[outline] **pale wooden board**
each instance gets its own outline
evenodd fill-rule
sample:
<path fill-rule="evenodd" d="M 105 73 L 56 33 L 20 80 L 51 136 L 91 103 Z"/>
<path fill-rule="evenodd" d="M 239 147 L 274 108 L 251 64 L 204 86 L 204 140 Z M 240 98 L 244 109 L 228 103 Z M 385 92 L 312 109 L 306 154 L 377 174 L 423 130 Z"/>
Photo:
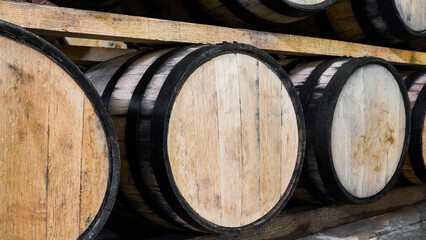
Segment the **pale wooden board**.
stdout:
<path fill-rule="evenodd" d="M 260 123 L 259 114 L 259 76 L 258 61 L 253 58 L 249 58 L 241 55 L 237 55 L 237 62 L 239 70 L 239 77 L 241 109 L 242 152 L 242 166 L 243 170 L 242 174 L 243 180 L 243 193 L 251 193 L 243 197 L 242 202 L 242 209 L 241 224 L 243 225 L 252 222 L 261 217 L 261 204 L 260 200 L 261 196 L 261 187 L 259 179 L 260 173 L 260 143 L 257 139 L 259 138 Z"/>
<path fill-rule="evenodd" d="M 214 58 L 195 70 L 187 80 L 180 91 L 174 103 L 169 124 L 168 141 L 169 158 L 174 179 L 183 197 L 200 216 L 220 226 L 237 227 L 249 224 L 263 216 L 273 208 L 287 189 L 294 171 L 298 153 L 298 129 L 296 115 L 288 93 L 275 73 L 259 60 L 243 54 L 225 54 Z"/>
<path fill-rule="evenodd" d="M 36 70 L 35 66 L 45 64 L 50 65 L 44 60 L 36 59 L 35 54 L 19 48 L 15 49 L 17 44 L 0 36 L 0 48 L 2 52 L 0 56 L 0 114 L 1 145 L 0 166 L 0 233 L 3 239 L 34 239 L 38 237 L 46 239 L 48 230 L 46 221 L 47 213 L 47 178 L 48 138 L 47 134 L 49 125 L 48 113 L 49 109 L 49 82 L 40 85 L 40 79 L 50 79 L 50 72 L 40 71 L 35 76 L 30 72 Z"/>
<path fill-rule="evenodd" d="M 332 152 L 334 168 L 339 179 L 345 189 L 350 193 L 361 198 L 372 196 L 382 190 L 393 176 L 400 159 L 404 142 L 406 120 L 403 99 L 398 84 L 388 69 L 376 64 L 369 64 L 355 71 L 347 81 L 340 94 L 334 114 L 332 128 Z M 341 151 L 342 147 L 347 151 Z"/>
<path fill-rule="evenodd" d="M 84 97 L 83 93 L 76 83 L 71 80 L 63 72 L 51 71 L 51 78 L 49 97 L 49 126 L 48 167 L 48 191 L 47 195 L 48 202 L 47 211 L 48 215 L 47 219 L 48 239 L 68 239 L 79 235 L 80 225 L 80 191 L 82 146 Z M 67 82 L 62 80 L 67 78 Z"/>
<path fill-rule="evenodd" d="M 92 161 L 96 156 L 96 146 L 102 145 L 100 152 L 104 154 L 106 143 L 103 128 L 99 128 L 99 123 L 86 123 L 87 128 L 94 129 L 90 138 L 83 134 L 83 120 L 84 102 L 88 101 L 81 89 L 65 71 L 44 55 L 26 46 L 0 36 L 0 47 L 2 51 L 0 69 L 2 69 L 0 111 L 3 117 L 0 123 L 4 133 L 2 139 L 3 153 L 0 159 L 0 190 L 8 194 L 0 195 L 1 209 L 8 209 L 0 212 L 1 232 L 4 239 L 76 239 L 89 225 L 84 223 L 80 228 L 81 221 L 80 217 L 85 217 L 84 221 L 92 221 L 98 213 L 106 192 L 106 182 L 98 183 L 108 179 L 108 162 L 108 156 Z M 86 106 L 89 117 L 93 111 L 90 104 Z M 81 173 L 91 173 L 90 178 L 81 178 Z M 82 152 L 83 142 L 86 147 L 95 149 Z M 85 215 L 79 216 L 82 210 L 91 217 Z M 88 192 L 87 184 L 91 185 Z"/>
<path fill-rule="evenodd" d="M 241 197 L 242 193 L 242 163 L 241 144 L 242 140 L 240 123 L 241 123 L 239 88 L 239 76 L 236 56 L 233 54 L 226 54 L 218 57 L 214 59 L 215 71 L 218 111 L 219 152 L 219 156 L 221 192 L 221 210 L 222 212 L 220 222 L 222 226 L 236 227 L 241 225 L 240 221 L 241 217 L 242 205 Z"/>
<path fill-rule="evenodd" d="M 422 0 L 391 0 L 395 3 L 397 11 L 398 11 L 403 21 L 408 27 L 414 31 L 421 32 L 426 30 L 426 1 Z"/>
<path fill-rule="evenodd" d="M 377 56 L 393 63 L 426 65 L 426 53 L 407 51 L 332 40 L 281 34 L 203 25 L 122 15 L 61 8 L 56 7 L 0 1 L 0 19 L 19 25 L 45 35 L 70 36 L 90 37 L 96 39 L 120 40 L 127 42 L 154 43 L 168 43 L 172 42 L 187 43 L 220 43 L 224 41 L 246 43 L 271 52 L 277 53 L 297 55 L 351 56 L 357 57 L 368 56 Z"/>
<path fill-rule="evenodd" d="M 95 218 L 99 211 L 107 191 L 110 166 L 108 160 L 110 155 L 106 136 L 103 127 L 92 106 L 87 97 L 84 101 L 83 137 L 82 144 L 81 182 L 80 191 L 81 196 L 80 199 L 81 203 L 80 212 L 80 233 L 83 233 L 89 226 Z"/>

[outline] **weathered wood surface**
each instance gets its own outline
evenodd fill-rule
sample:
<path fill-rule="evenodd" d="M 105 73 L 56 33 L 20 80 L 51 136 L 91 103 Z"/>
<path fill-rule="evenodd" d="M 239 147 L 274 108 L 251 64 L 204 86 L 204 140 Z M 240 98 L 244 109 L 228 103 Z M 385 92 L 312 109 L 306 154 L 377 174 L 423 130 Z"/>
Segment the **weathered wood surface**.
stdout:
<path fill-rule="evenodd" d="M 0 19 L 6 20 L 44 35 L 67 36 L 77 36 L 98 39 L 121 40 L 119 41 L 146 43 L 219 43 L 225 41 L 231 42 L 236 41 L 253 45 L 270 52 L 297 55 L 351 56 L 357 57 L 366 56 L 376 56 L 397 64 L 426 65 L 426 53 L 409 51 L 359 44 L 284 34 L 272 33 L 212 26 L 147 18 L 70 9 L 14 2 L 0 1 Z"/>
<path fill-rule="evenodd" d="M 197 213 L 216 224 L 228 227 L 237 227 L 247 225 L 262 217 L 274 207 L 287 189 L 296 166 L 298 143 L 298 129 L 296 115 L 290 98 L 277 75 L 259 60 L 243 54 L 224 54 L 206 63 L 190 76 L 176 99 L 170 119 L 168 141 L 169 158 L 176 183 L 184 197 Z M 192 170 L 182 171 L 184 167 Z"/>
<path fill-rule="evenodd" d="M 422 0 L 394 0 L 397 10 L 401 17 L 403 22 L 411 29 L 415 31 L 421 32 L 426 30 L 426 1 Z"/>
<path fill-rule="evenodd" d="M 135 54 L 120 57 L 93 67 L 86 74 L 103 96 L 110 91 L 109 110 L 115 122 L 124 151 L 121 186 L 126 202 L 134 211 L 155 223 L 168 227 L 172 226 L 206 232 L 243 231 L 268 220 L 284 206 L 295 186 L 295 182 L 300 172 L 304 134 L 300 108 L 290 85 L 284 85 L 288 81 L 280 67 L 269 55 L 250 46 L 239 44 L 222 44 L 218 45 L 195 45 L 179 48 L 143 53 L 120 74 L 116 85 L 108 90 L 104 87 L 113 81 L 112 77 L 120 65 L 126 66 Z M 165 130 L 159 129 L 154 118 L 166 114 L 168 119 Z M 171 182 L 177 200 L 171 197 L 165 182 Z M 157 143 L 152 134 L 167 145 L 161 148 L 153 148 Z M 176 97 L 162 92 L 171 87 L 175 88 Z M 170 106 L 168 113 L 158 112 L 158 106 Z M 154 160 L 166 165 L 169 172 L 164 173 Z M 190 217 L 180 214 L 176 205 L 180 206 Z M 153 158 L 151 154 L 165 154 L 158 158 Z M 170 101 L 170 104 L 158 104 L 162 101 Z M 184 68 L 188 75 L 181 75 Z"/>
<path fill-rule="evenodd" d="M 395 174 L 405 142 L 406 130 L 406 117 L 404 103 L 400 87 L 391 72 L 383 66 L 371 64 L 360 68 L 351 75 L 340 94 L 334 114 L 331 132 L 331 143 L 334 167 L 341 183 L 346 190 L 355 196 L 362 198 L 370 197 L 381 191 Z"/>
<path fill-rule="evenodd" d="M 299 92 L 305 115 L 307 131 L 307 149 L 301 181 L 313 197 L 325 202 L 368 203 L 376 200 L 386 192 L 397 177 L 408 146 L 408 134 L 407 126 L 409 108 L 405 90 L 401 88 L 402 80 L 397 78 L 398 74 L 392 66 L 378 59 L 361 58 L 357 59 L 345 58 L 339 58 L 330 60 L 314 61 L 306 60 L 289 69 L 289 75 Z M 308 200 L 303 191 L 296 191 L 295 196 Z M 358 66 L 352 71 L 347 68 Z M 363 65 L 357 65 L 363 61 Z"/>
<path fill-rule="evenodd" d="M 359 221 L 323 231 L 310 236 L 304 237 L 298 240 L 330 239 L 338 240 L 341 239 L 398 239 L 423 239 L 424 235 L 426 219 L 426 203 L 424 200 L 423 202 L 394 211 Z"/>
<path fill-rule="evenodd" d="M 87 96 L 73 78 L 50 58 L 28 46 L 0 35 L 0 48 L 2 52 L 0 59 L 1 84 L 0 93 L 0 110 L 1 116 L 0 125 L 2 153 L 0 157 L 0 220 L 1 224 L 0 233 L 3 239 L 78 239 L 98 217 L 109 189 L 108 183 L 110 175 L 109 143 L 100 119 Z"/>
<path fill-rule="evenodd" d="M 277 217 L 263 227 L 249 234 L 245 234 L 238 236 L 233 236 L 215 235 L 195 237 L 194 239 L 248 239 L 258 240 L 259 239 L 294 239 L 309 235 L 330 228 L 353 222 L 374 216 L 390 210 L 407 206 L 422 202 L 426 200 L 426 185 L 418 185 L 402 188 L 397 188 L 388 193 L 384 198 L 374 203 L 366 205 L 333 205 L 322 207 L 315 206 L 307 207 L 302 207 L 285 210 Z"/>

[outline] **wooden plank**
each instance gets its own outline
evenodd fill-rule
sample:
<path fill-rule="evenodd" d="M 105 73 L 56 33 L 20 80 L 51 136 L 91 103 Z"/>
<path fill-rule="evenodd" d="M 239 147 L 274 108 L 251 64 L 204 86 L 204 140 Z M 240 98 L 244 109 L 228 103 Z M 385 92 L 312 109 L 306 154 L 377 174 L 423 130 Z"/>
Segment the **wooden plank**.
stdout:
<path fill-rule="evenodd" d="M 254 221 L 261 217 L 260 208 L 261 191 L 260 186 L 260 147 L 259 108 L 259 69 L 258 65 L 261 64 L 257 59 L 238 54 L 237 57 L 237 62 L 239 70 L 240 97 L 241 107 L 241 118 L 242 144 L 243 194 L 244 198 L 242 200 L 242 215 L 241 224 L 244 225 Z"/>
<path fill-rule="evenodd" d="M 82 150 L 83 128 L 84 93 L 74 81 L 70 80 L 70 76 L 65 71 L 52 71 L 49 78 L 51 86 L 49 100 L 50 104 L 49 109 L 49 134 L 47 180 L 48 182 L 47 197 L 47 239 L 68 239 L 74 237 L 78 237 L 80 232 L 80 206 L 81 164 Z"/>
<path fill-rule="evenodd" d="M 62 8 L 57 7 L 4 1 L 0 1 L 0 19 L 25 27 L 39 34 L 57 36 L 75 36 L 99 39 L 119 40 L 128 42 L 151 43 L 210 43 L 214 44 L 226 41 L 231 42 L 235 41 L 252 45 L 270 52 L 295 55 L 352 56 L 356 57 L 367 56 L 375 56 L 396 64 L 421 65 L 426 67 L 426 52 L 417 52 L 339 41 L 291 35 L 221 27 L 188 23 L 115 14 Z"/>
<path fill-rule="evenodd" d="M 105 48 L 97 47 L 86 47 L 78 46 L 58 45 L 54 45 L 72 60 L 77 64 L 93 64 L 106 61 L 111 59 L 128 53 L 134 52 L 137 50 L 131 49 Z"/>
<path fill-rule="evenodd" d="M 261 215 L 268 213 L 280 199 L 281 195 L 281 154 L 284 149 L 281 149 L 281 135 L 282 131 L 281 120 L 281 92 L 282 84 L 277 75 L 263 63 L 259 63 L 259 103 L 260 159 L 260 209 Z"/>
<path fill-rule="evenodd" d="M 48 117 L 49 93 L 50 84 L 43 81 L 50 78 L 50 70 L 54 70 L 46 58 L 40 58 L 40 53 L 4 37 L 0 37 L 0 48 L 2 52 L 0 56 L 0 70 L 1 74 L 0 83 L 0 142 L 2 150 L 0 156 L 0 234 L 2 239 L 32 239 L 37 238 L 46 239 L 47 195 L 47 167 L 48 131 L 49 121 Z M 37 68 L 44 65 L 42 69 Z"/>
<path fill-rule="evenodd" d="M 273 239 L 278 238 L 293 239 L 309 235 L 330 228 L 353 222 L 374 216 L 390 210 L 407 206 L 422 202 L 426 200 L 426 185 L 415 185 L 403 188 L 397 188 L 387 194 L 384 198 L 374 203 L 366 205 L 332 205 L 318 208 L 314 206 L 306 206 L 284 210 L 283 212 L 269 223 L 257 231 L 237 236 L 209 235 L 192 238 L 194 239 L 251 239 L 255 240 L 260 239 Z"/>
<path fill-rule="evenodd" d="M 423 239 L 424 237 L 426 226 L 425 227 L 426 215 L 426 201 L 418 204 L 394 211 L 363 220 L 323 231 L 310 236 L 305 237 L 299 240 L 330 239 L 338 240 L 339 239 Z"/>
<path fill-rule="evenodd" d="M 81 170 L 80 203 L 80 235 L 84 232 L 95 219 L 95 218 L 98 213 L 106 195 L 109 175 L 109 157 L 108 142 L 103 127 L 90 102 L 86 97 L 84 100 L 83 125 Z"/>
<path fill-rule="evenodd" d="M 220 178 L 221 192 L 221 220 L 220 224 L 224 226 L 231 227 L 240 226 L 241 222 L 242 203 L 239 198 L 242 196 L 242 156 L 241 145 L 242 141 L 241 130 L 240 100 L 239 81 L 237 80 L 239 76 L 236 54 L 226 54 L 215 58 L 214 61 L 216 70 L 215 74 L 217 89 L 218 113 L 219 151 Z"/>

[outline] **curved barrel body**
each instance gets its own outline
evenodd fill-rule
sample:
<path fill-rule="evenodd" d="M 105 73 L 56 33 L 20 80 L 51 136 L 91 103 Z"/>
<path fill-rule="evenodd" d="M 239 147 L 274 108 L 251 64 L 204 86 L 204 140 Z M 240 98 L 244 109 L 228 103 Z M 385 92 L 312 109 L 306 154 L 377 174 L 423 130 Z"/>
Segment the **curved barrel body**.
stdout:
<path fill-rule="evenodd" d="M 123 169 L 121 181 L 124 202 L 140 215 L 155 223 L 165 227 L 209 232 L 230 233 L 240 233 L 265 223 L 281 210 L 292 194 L 301 169 L 304 145 L 304 126 L 299 103 L 293 87 L 283 70 L 268 54 L 248 45 L 226 43 L 219 45 L 194 45 L 175 49 L 157 50 L 127 55 L 94 67 L 85 73 L 102 95 L 114 120 L 122 148 Z"/>
<path fill-rule="evenodd" d="M 410 123 L 408 97 L 400 76 L 390 64 L 380 59 L 372 58 L 339 58 L 327 60 L 307 61 L 293 65 L 288 71 L 291 78 L 297 89 L 304 109 L 307 131 L 307 146 L 306 157 L 302 174 L 302 184 L 309 191 L 310 195 L 321 201 L 355 204 L 370 203 L 379 199 L 388 191 L 396 180 L 401 170 L 407 152 Z M 294 195 L 303 198 L 302 191 Z"/>

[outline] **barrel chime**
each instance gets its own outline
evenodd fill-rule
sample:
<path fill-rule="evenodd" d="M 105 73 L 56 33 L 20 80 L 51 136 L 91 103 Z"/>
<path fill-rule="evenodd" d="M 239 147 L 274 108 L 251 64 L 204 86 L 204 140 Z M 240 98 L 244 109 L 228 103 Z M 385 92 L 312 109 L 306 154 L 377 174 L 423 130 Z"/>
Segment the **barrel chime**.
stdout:
<path fill-rule="evenodd" d="M 425 117 L 426 115 L 426 71 L 419 71 L 408 76 L 405 80 L 406 87 L 407 87 L 410 104 L 412 111 L 412 118 L 411 123 L 412 127 L 409 151 L 409 156 L 406 161 L 402 171 L 402 178 L 410 182 L 419 184 L 426 183 L 426 129 L 425 131 L 426 121 Z"/>

